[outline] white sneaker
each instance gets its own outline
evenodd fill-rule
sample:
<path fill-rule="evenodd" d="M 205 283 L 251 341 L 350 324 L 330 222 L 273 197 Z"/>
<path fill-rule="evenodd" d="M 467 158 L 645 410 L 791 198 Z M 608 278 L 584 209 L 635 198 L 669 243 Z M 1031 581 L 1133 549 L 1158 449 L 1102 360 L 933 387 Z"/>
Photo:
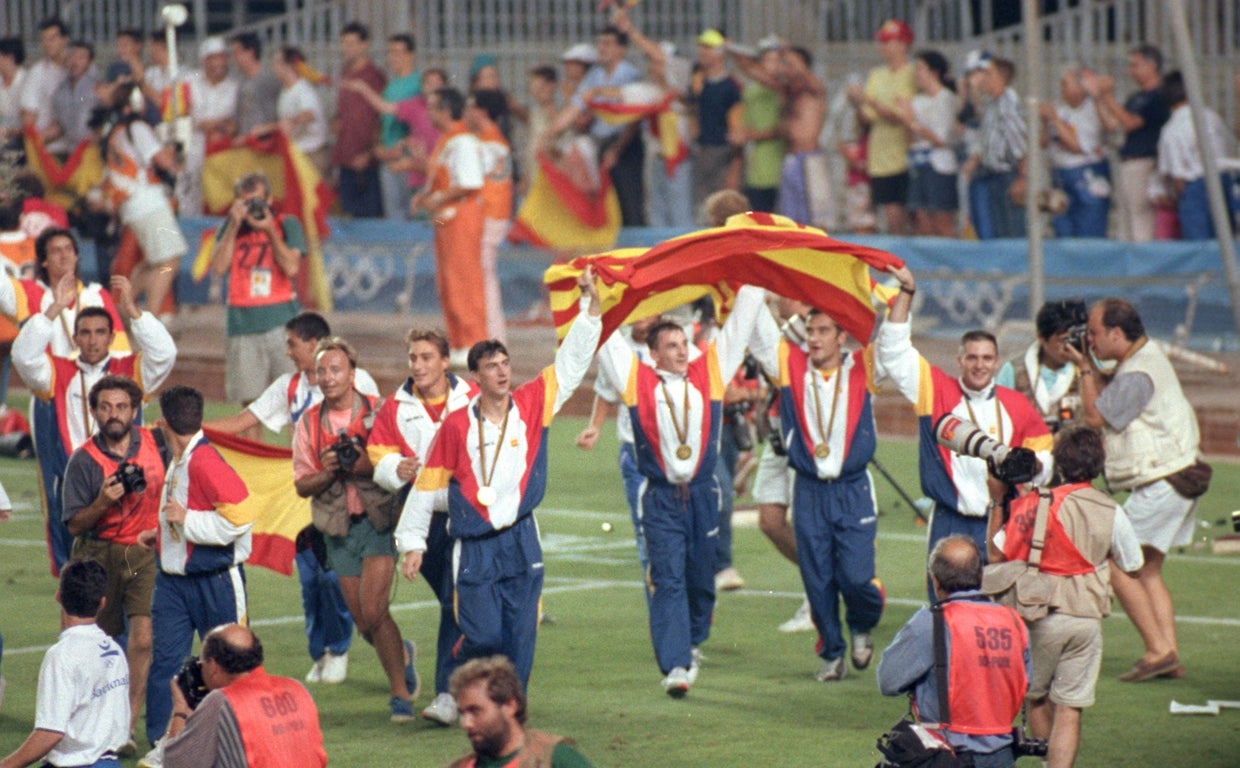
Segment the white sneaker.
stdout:
<path fill-rule="evenodd" d="M 138 768 L 162 768 L 164 755 L 164 740 L 161 738 L 155 742 L 152 749 L 142 758 L 137 763 Z"/>
<path fill-rule="evenodd" d="M 779 631 L 786 633 L 793 633 L 810 631 L 814 629 L 810 606 L 808 599 L 805 599 L 792 618 L 782 623 L 779 627 Z"/>
<path fill-rule="evenodd" d="M 843 655 L 833 660 L 824 660 L 820 669 L 815 678 L 820 682 L 830 682 L 842 680 L 847 676 L 847 668 Z"/>
<path fill-rule="evenodd" d="M 326 650 L 321 657 L 315 660 L 312 667 L 304 678 L 306 683 L 318 683 L 322 682 L 322 675 L 327 655 Z"/>
<path fill-rule="evenodd" d="M 321 659 L 322 665 L 320 682 L 327 684 L 338 684 L 343 682 L 347 679 L 348 653 L 337 655 L 328 650 Z"/>
<path fill-rule="evenodd" d="M 691 683 L 688 670 L 683 667 L 674 667 L 661 682 L 664 691 L 670 696 L 674 698 L 680 698 L 686 695 L 689 690 Z"/>
<path fill-rule="evenodd" d="M 863 670 L 868 667 L 872 660 L 874 652 L 874 645 L 872 637 L 869 633 L 859 633 L 853 636 L 851 659 L 854 669 Z"/>
<path fill-rule="evenodd" d="M 738 571 L 733 567 L 727 567 L 717 572 L 715 576 L 715 586 L 717 591 L 733 591 L 738 590 L 744 587 L 744 582 Z"/>
<path fill-rule="evenodd" d="M 705 659 L 698 647 L 694 646 L 691 650 L 691 664 L 687 671 L 687 680 L 690 686 L 696 683 L 697 678 L 700 671 L 701 666 Z"/>
<path fill-rule="evenodd" d="M 421 715 L 423 719 L 445 726 L 452 726 L 458 720 L 458 709 L 455 701 L 451 694 L 445 692 L 437 694 L 430 704 L 422 710 Z"/>

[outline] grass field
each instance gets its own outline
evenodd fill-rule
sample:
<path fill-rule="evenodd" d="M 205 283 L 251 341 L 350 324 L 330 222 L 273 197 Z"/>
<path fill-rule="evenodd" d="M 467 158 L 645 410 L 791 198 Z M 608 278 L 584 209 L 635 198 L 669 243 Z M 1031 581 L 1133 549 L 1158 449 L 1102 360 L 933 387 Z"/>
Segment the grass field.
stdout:
<path fill-rule="evenodd" d="M 573 737 L 597 766 L 873 766 L 878 760 L 874 739 L 905 711 L 906 700 L 878 695 L 872 668 L 829 686 L 816 682 L 812 634 L 784 635 L 775 629 L 800 603 L 799 576 L 753 526 L 735 531 L 735 561 L 747 582 L 745 590 L 720 596 L 700 678 L 687 698 L 676 702 L 662 693 L 649 639 L 631 528 L 617 471 L 614 438 L 609 434 L 592 454 L 583 454 L 571 446 L 583 420 L 563 419 L 552 427 L 550 488 L 539 515 L 546 553 L 545 608 L 555 621 L 541 629 L 531 688 L 530 725 Z M 1240 699 L 1240 557 L 1213 556 L 1206 549 L 1173 554 L 1165 571 L 1178 606 L 1181 651 L 1188 677 L 1127 686 L 1115 680 L 1141 652 L 1138 636 L 1122 615 L 1104 622 L 1106 648 L 1096 706 L 1086 712 L 1079 766 L 1240 766 L 1240 710 L 1224 711 L 1219 717 L 1171 717 L 1168 703 Z M 2 460 L 0 477 L 15 502 L 14 518 L 0 530 L 0 628 L 5 640 L 2 670 L 9 683 L 0 718 L 0 754 L 8 754 L 32 727 L 35 682 L 43 649 L 55 639 L 58 626 L 53 581 L 48 577 L 32 462 Z M 314 686 L 331 764 L 341 766 L 439 766 L 468 750 L 461 732 L 423 723 L 395 726 L 387 722 L 386 687 L 373 652 L 359 638 L 352 647 L 349 680 L 340 686 Z M 881 650 L 923 599 L 924 531 L 885 480 L 875 477 L 881 510 L 877 562 L 890 602 L 874 637 Z M 265 644 L 270 672 L 300 677 L 309 669 L 296 581 L 256 568 L 249 571 L 250 618 Z M 403 632 L 420 644 L 419 669 L 425 681 L 432 679 L 436 612 L 425 584 L 401 582 L 394 594 L 394 615 Z M 1216 463 L 1215 484 L 1200 506 L 1200 537 L 1228 532 L 1220 522 L 1240 495 L 1240 468 Z M 914 445 L 904 441 L 882 441 L 878 457 L 911 493 L 917 489 Z M 432 695 L 424 688 L 419 707 Z"/>

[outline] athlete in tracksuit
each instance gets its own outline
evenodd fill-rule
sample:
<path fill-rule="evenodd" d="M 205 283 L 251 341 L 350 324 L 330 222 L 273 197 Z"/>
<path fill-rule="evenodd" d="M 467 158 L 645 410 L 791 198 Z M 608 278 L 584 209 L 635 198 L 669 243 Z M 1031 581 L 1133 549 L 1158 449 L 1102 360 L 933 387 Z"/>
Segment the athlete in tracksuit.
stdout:
<path fill-rule="evenodd" d="M 554 363 L 533 380 L 513 389 L 508 350 L 498 340 L 480 342 L 470 349 L 468 367 L 481 392 L 466 407 L 448 414 L 432 443 L 396 529 L 396 547 L 403 557 L 402 572 L 411 580 L 419 571 L 426 552 L 435 502 L 446 488 L 448 501 L 448 532 L 453 540 L 454 581 L 458 624 L 463 635 L 455 660 L 459 662 L 498 653 L 507 655 L 527 688 L 534 658 L 539 603 L 544 575 L 541 545 L 533 512 L 544 496 L 547 477 L 546 433 L 553 418 L 584 378 L 601 335 L 600 307 L 592 270 L 588 268 L 579 281 L 583 291 L 582 308 L 557 352 Z"/>
<path fill-rule="evenodd" d="M 779 388 L 780 422 L 789 465 L 794 469 L 793 518 L 798 560 L 813 619 L 820 635 L 817 651 L 824 662 L 817 676 L 820 681 L 840 680 L 847 673 L 842 656 L 846 648 L 838 613 L 838 597 L 844 598 L 846 620 L 853 637 L 852 663 L 860 670 L 868 666 L 874 652 L 870 633 L 881 617 L 884 601 L 882 586 L 875 576 L 875 545 L 877 511 L 872 483 L 866 468 L 876 449 L 876 430 L 870 392 L 873 383 L 871 348 L 844 355 L 845 333 L 829 316 L 812 309 L 806 320 L 808 352 L 784 339 L 770 314 L 760 313 L 751 351 Z"/>
<path fill-rule="evenodd" d="M 747 285 L 738 292 L 733 311 L 704 354 L 690 361 L 689 343 L 681 326 L 664 322 L 650 329 L 649 342 L 652 364 L 642 363 L 622 337 L 613 334 L 599 351 L 600 370 L 613 382 L 625 382 L 622 400 L 631 417 L 638 470 L 645 478 L 639 494 L 639 520 L 649 562 L 647 578 L 651 633 L 657 662 L 664 677 L 661 685 L 670 696 L 683 696 L 696 679 L 698 668 L 696 648 L 708 638 L 715 597 L 714 582 L 721 492 L 713 474 L 718 456 L 724 387 L 741 365 L 757 313 L 762 309 L 763 291 Z"/>

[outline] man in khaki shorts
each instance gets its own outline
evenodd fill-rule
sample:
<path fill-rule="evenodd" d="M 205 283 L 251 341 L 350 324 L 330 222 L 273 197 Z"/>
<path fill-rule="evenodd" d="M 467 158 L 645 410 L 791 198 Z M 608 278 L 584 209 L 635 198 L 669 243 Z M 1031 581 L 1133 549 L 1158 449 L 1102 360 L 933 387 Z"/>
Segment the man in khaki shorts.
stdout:
<path fill-rule="evenodd" d="M 1141 545 L 1124 509 L 1091 484 L 1102 471 L 1105 459 L 1102 434 L 1086 426 L 1071 426 L 1060 432 L 1052 453 L 1061 483 L 1048 493 L 1046 532 L 1040 568 L 1044 577 L 1056 582 L 1048 616 L 1029 624 L 1032 671 L 1027 698 L 1031 705 L 1029 720 L 1034 737 L 1050 738 L 1046 764 L 1051 768 L 1067 768 L 1074 763 L 1080 739 L 1081 710 L 1092 705 L 1102 657 L 1101 619 L 1109 613 L 1110 562 L 1129 574 L 1140 570 L 1144 562 Z M 996 509 L 991 510 L 989 545 L 991 563 L 1007 560 L 1028 560 L 1041 498 L 1036 491 L 1011 502 L 1006 524 Z"/>

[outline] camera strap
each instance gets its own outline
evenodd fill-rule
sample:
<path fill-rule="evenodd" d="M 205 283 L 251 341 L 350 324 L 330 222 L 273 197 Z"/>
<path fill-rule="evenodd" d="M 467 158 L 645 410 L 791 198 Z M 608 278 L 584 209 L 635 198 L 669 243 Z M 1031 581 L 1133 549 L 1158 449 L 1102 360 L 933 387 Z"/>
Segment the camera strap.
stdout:
<path fill-rule="evenodd" d="M 949 680 L 947 648 L 947 631 L 942 603 L 937 603 L 931 606 L 931 612 L 933 620 L 932 632 L 934 657 L 934 671 L 938 697 L 940 725 L 945 727 L 951 720 L 948 690 Z"/>
<path fill-rule="evenodd" d="M 1052 499 L 1052 494 L 1046 490 L 1038 489 L 1039 500 L 1028 560 L 1029 566 L 1036 569 L 1040 568 L 1049 516 L 1049 510 Z"/>

